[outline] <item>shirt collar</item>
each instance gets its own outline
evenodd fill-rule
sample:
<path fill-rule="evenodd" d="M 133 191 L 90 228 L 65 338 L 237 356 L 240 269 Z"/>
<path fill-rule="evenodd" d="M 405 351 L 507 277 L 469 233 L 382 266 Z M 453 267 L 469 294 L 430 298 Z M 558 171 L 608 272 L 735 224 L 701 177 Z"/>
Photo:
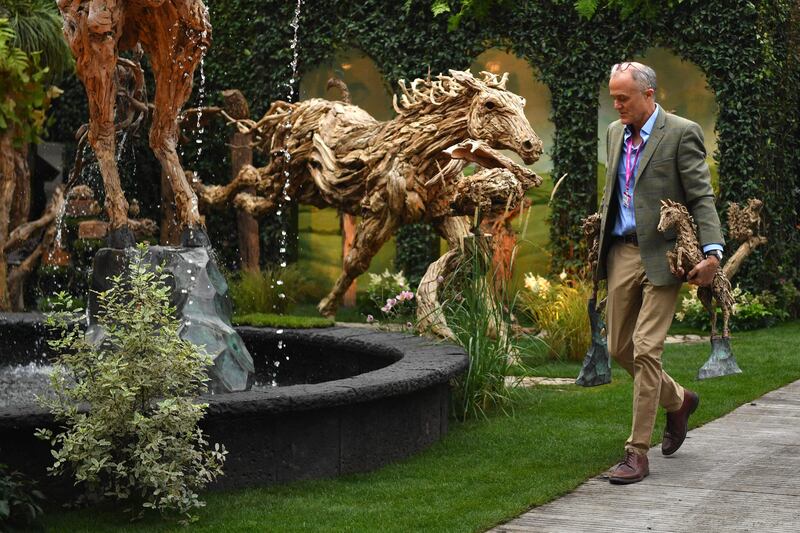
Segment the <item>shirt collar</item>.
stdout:
<path fill-rule="evenodd" d="M 654 111 L 646 122 L 642 127 L 640 133 L 642 140 L 642 144 L 646 143 L 655 124 L 658 115 L 660 110 L 660 106 L 657 103 Z M 632 133 L 630 125 L 626 125 L 624 132 L 624 141 L 628 142 L 626 141 L 631 137 Z"/>

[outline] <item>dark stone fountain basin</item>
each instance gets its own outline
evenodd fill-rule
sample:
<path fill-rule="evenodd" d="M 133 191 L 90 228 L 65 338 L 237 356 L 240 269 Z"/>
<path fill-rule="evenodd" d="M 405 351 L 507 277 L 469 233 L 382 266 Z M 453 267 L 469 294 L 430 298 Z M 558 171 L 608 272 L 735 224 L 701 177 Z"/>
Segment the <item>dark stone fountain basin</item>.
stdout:
<path fill-rule="evenodd" d="M 251 391 L 205 396 L 210 406 L 202 425 L 212 443 L 221 442 L 229 451 L 223 475 L 213 488 L 235 488 L 333 476 L 371 470 L 425 449 L 448 432 L 449 381 L 467 368 L 467 357 L 461 348 L 403 334 L 379 332 L 371 329 L 341 327 L 305 330 L 242 327 L 236 328 L 253 356 L 260 382 Z M 68 494 L 70 482 L 46 477 L 45 470 L 52 461 L 47 444 L 33 437 L 34 428 L 54 426 L 50 414 L 38 407 L 28 406 L 0 409 L 0 454 L 2 461 L 39 480 L 50 494 Z M 9 327 L 9 316 L 0 316 L 0 365 L 24 362 L 31 358 L 20 354 L 20 349 L 41 337 L 40 320 L 28 316 Z"/>

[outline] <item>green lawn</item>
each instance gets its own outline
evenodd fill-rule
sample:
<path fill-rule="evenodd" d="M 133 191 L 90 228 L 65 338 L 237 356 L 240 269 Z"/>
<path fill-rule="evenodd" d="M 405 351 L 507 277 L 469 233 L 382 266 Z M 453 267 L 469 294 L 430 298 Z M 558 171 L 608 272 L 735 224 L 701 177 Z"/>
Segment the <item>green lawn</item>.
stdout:
<path fill-rule="evenodd" d="M 418 456 L 371 473 L 331 480 L 297 483 L 285 486 L 207 494 L 208 507 L 200 513 L 200 522 L 189 527 L 191 531 L 225 532 L 242 531 L 444 531 L 481 531 L 568 492 L 617 461 L 630 428 L 631 381 L 624 372 L 615 367 L 613 384 L 589 389 L 571 386 L 528 389 L 517 391 L 518 402 L 512 418 L 496 414 L 487 420 L 454 423 L 446 438 Z M 664 359 L 667 370 L 682 383 L 700 393 L 702 403 L 690 423 L 694 427 L 714 419 L 778 387 L 800 378 L 800 365 L 795 350 L 800 341 L 800 320 L 769 329 L 737 334 L 732 345 L 744 374 L 700 382 L 693 381 L 696 373 L 709 354 L 708 345 L 667 345 Z M 137 524 L 128 524 L 122 513 L 110 508 L 50 513 L 45 519 L 49 531 L 162 531 L 182 529 L 152 516 Z M 551 367 L 572 378 L 578 371 L 578 365 L 563 363 Z M 656 429 L 657 434 L 663 428 L 663 412 Z"/>

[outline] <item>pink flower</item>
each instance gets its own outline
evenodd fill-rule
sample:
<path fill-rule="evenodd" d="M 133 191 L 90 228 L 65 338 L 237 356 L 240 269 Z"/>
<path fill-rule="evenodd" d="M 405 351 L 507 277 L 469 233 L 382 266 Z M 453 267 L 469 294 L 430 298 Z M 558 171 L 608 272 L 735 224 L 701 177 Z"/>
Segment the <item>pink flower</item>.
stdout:
<path fill-rule="evenodd" d="M 407 321 L 406 326 L 408 329 L 412 329 L 413 327 L 412 323 Z"/>
<path fill-rule="evenodd" d="M 391 306 L 388 304 L 381 308 L 381 310 L 383 313 L 387 313 L 391 310 Z"/>
<path fill-rule="evenodd" d="M 374 322 L 374 318 L 373 315 L 369 314 L 368 314 L 366 318 L 366 322 L 371 324 L 372 323 Z"/>
<path fill-rule="evenodd" d="M 437 275 L 437 283 L 443 283 L 444 279 L 443 276 L 439 275 L 438 277 Z"/>

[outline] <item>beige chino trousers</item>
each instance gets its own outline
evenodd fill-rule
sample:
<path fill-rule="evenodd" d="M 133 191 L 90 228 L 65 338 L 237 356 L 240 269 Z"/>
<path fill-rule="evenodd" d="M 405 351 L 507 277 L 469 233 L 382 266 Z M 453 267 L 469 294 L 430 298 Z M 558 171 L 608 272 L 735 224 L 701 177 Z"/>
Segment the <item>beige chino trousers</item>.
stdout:
<path fill-rule="evenodd" d="M 649 449 L 657 412 L 658 404 L 670 412 L 678 410 L 683 402 L 684 389 L 663 371 L 661 358 L 667 333 L 672 321 L 680 285 L 654 286 L 647 279 L 638 248 L 634 244 L 614 243 L 609 251 L 607 260 L 608 282 L 607 315 L 608 349 L 615 361 L 633 377 L 633 405 L 632 430 L 624 448 L 645 455 Z"/>

